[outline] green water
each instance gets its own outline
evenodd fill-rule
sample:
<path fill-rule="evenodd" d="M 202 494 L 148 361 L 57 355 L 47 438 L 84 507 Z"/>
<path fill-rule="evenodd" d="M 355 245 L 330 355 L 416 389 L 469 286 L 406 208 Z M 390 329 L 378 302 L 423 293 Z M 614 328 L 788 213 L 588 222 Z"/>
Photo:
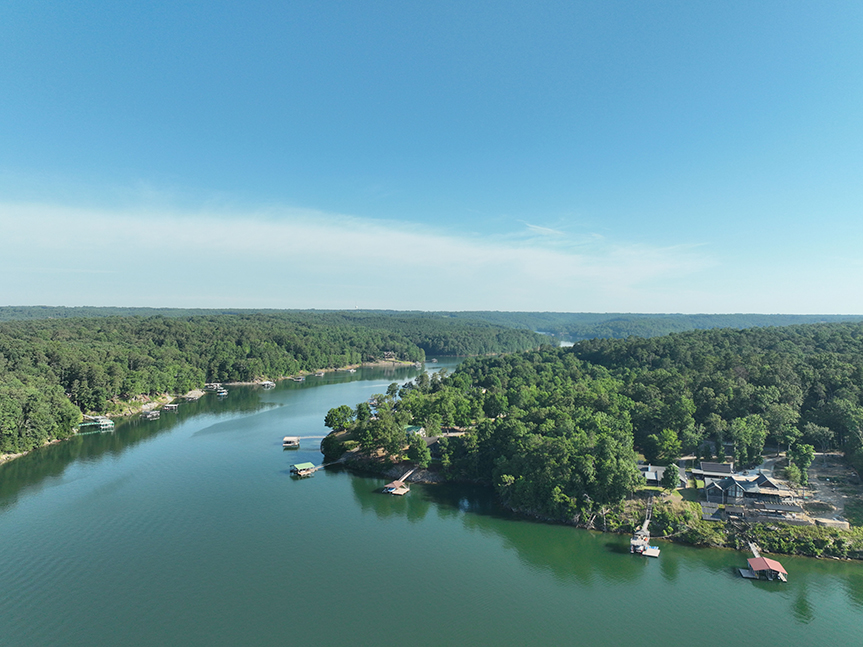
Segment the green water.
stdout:
<path fill-rule="evenodd" d="M 154 422 L 133 420 L 120 424 L 114 434 L 90 435 L 49 447 L 0 467 L 0 645 L 280 645 L 298 642 L 319 645 L 662 645 L 688 643 L 795 646 L 863 644 L 863 564 L 781 557 L 790 575 L 789 584 L 749 582 L 733 575 L 733 567 L 744 564 L 747 554 L 663 544 L 658 561 L 628 555 L 628 538 L 518 520 L 497 507 L 486 489 L 461 486 L 416 486 L 402 499 L 375 492 L 385 481 L 331 470 L 297 482 L 287 474 L 292 462 L 318 462 L 323 414 L 334 405 L 360 402 L 417 372 L 365 369 L 280 385 L 273 391 L 237 387 L 222 402 L 210 395 Z M 279 444 L 284 434 L 304 436 L 300 451 L 283 452 Z"/>

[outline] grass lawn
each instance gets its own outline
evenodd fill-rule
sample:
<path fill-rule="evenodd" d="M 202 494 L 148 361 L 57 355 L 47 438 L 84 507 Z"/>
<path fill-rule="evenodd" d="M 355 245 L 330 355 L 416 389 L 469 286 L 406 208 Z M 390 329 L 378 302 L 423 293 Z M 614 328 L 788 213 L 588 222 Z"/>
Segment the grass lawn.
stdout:
<path fill-rule="evenodd" d="M 863 502 L 857 500 L 849 501 L 844 505 L 844 515 L 847 521 L 853 526 L 863 526 Z"/>
<path fill-rule="evenodd" d="M 655 495 L 660 494 L 665 491 L 663 487 L 657 486 L 649 486 L 645 485 L 640 488 L 640 491 Z"/>
<path fill-rule="evenodd" d="M 685 488 L 678 491 L 683 500 L 691 502 L 699 502 L 699 490 L 696 488 Z"/>

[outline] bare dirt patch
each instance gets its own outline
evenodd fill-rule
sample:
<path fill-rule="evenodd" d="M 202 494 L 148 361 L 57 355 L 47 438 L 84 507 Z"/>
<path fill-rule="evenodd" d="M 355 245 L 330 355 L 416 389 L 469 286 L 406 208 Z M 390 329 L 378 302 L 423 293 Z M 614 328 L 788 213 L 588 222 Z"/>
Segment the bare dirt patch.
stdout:
<path fill-rule="evenodd" d="M 806 490 L 807 499 L 824 502 L 835 507 L 837 511 L 833 514 L 827 513 L 823 516 L 840 516 L 845 517 L 844 510 L 846 504 L 851 504 L 851 508 L 863 501 L 863 485 L 857 473 L 848 466 L 841 454 L 818 454 L 809 469 L 809 485 Z"/>

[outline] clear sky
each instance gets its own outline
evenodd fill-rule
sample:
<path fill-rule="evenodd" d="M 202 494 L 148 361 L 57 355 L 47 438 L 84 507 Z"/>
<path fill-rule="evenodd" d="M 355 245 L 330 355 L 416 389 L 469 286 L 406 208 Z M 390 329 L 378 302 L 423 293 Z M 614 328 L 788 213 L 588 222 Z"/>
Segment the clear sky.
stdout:
<path fill-rule="evenodd" d="M 0 305 L 120 305 L 131 306 L 684 312 L 863 313 L 863 2 L 847 2 L 611 2 L 327 2 L 57 2 L 8 0 L 0 12 Z"/>

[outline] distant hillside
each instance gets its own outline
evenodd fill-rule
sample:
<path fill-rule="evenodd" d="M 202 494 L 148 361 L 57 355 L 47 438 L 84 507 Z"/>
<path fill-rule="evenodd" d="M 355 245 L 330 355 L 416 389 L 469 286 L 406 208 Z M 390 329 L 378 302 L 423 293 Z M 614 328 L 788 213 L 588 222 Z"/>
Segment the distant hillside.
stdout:
<path fill-rule="evenodd" d="M 863 315 L 735 314 L 670 314 L 471 311 L 437 311 L 352 310 L 348 311 L 323 310 L 223 309 L 149 308 L 118 307 L 0 306 L 0 321 L 108 317 L 152 317 L 185 318 L 197 316 L 269 314 L 303 314 L 333 317 L 342 321 L 388 329 L 414 327 L 411 322 L 448 321 L 452 324 L 454 320 L 475 328 L 483 324 L 536 331 L 552 335 L 564 340 L 577 341 L 594 338 L 611 338 L 620 339 L 634 336 L 647 338 L 691 330 L 722 328 L 742 329 L 756 327 L 781 326 L 816 323 L 863 322 Z M 430 353 L 447 354 L 465 354 L 432 342 L 430 336 L 423 347 Z"/>
<path fill-rule="evenodd" d="M 647 338 L 691 330 L 722 328 L 742 329 L 755 327 L 782 326 L 815 323 L 830 323 L 863 321 L 863 315 L 809 315 L 775 314 L 654 314 L 620 313 L 489 312 L 486 311 L 438 313 L 444 316 L 486 321 L 495 324 L 535 330 L 573 341 L 595 338 L 623 338 L 634 336 Z"/>

